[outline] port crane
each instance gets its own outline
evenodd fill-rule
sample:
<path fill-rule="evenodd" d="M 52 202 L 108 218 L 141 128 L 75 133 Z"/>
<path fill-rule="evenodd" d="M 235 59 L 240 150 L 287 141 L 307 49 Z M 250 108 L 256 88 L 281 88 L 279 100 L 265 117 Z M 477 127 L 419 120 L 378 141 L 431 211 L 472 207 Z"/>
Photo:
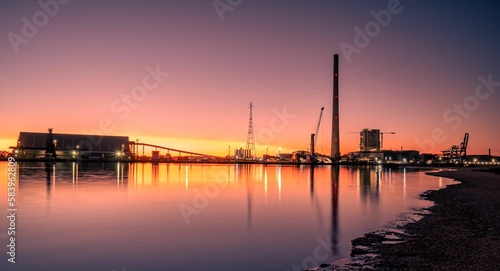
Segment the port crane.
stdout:
<path fill-rule="evenodd" d="M 465 133 L 464 137 L 463 142 L 460 143 L 460 145 L 452 145 L 449 149 L 443 150 L 442 149 L 443 156 L 451 162 L 458 162 L 462 163 L 467 154 L 467 149 L 469 137 L 469 133 Z"/>
<path fill-rule="evenodd" d="M 311 154 L 311 160 L 312 162 L 315 158 L 315 147 L 317 140 L 317 135 L 318 135 L 322 117 L 324 108 L 323 106 L 320 111 L 319 119 L 317 125 L 315 133 L 312 133 L 311 136 L 310 148 Z"/>
<path fill-rule="evenodd" d="M 384 134 L 397 134 L 394 132 L 380 132 L 381 139 L 380 142 L 380 150 L 383 150 L 383 146 Z"/>

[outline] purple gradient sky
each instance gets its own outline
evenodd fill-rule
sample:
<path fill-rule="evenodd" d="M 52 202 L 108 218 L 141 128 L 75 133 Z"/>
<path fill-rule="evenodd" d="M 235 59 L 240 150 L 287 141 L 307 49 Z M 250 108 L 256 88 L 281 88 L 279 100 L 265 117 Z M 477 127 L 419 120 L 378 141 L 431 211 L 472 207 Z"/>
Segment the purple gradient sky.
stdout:
<path fill-rule="evenodd" d="M 497 1 L 400 1 L 401 13 L 392 15 L 390 23 L 349 61 L 339 47 L 343 42 L 354 46 L 355 27 L 361 28 L 374 19 L 369 12 L 387 9 L 388 1 L 243 1 L 230 12 L 225 12 L 221 21 L 211 1 L 90 1 L 74 0 L 60 6 L 59 12 L 15 53 L 8 36 L 11 32 L 20 35 L 24 16 L 32 21 L 33 15 L 42 9 L 37 1 L 7 1 L 0 2 L 1 65 L 0 96 L 1 103 L 0 150 L 15 144 L 19 131 L 45 132 L 49 126 L 59 133 L 97 132 L 101 119 L 109 119 L 114 127 L 103 134 L 128 135 L 133 139 L 194 151 L 225 154 L 230 144 L 232 148 L 245 147 L 248 123 L 248 102 L 254 102 L 254 128 L 258 155 L 264 154 L 266 145 L 274 155 L 280 146 L 285 152 L 308 148 L 310 134 L 315 128 L 321 106 L 326 106 L 318 141 L 318 151 L 330 153 L 332 53 L 340 53 L 341 150 L 343 154 L 357 149 L 358 135 L 350 133 L 366 128 L 377 128 L 398 133 L 385 137 L 384 147 L 412 149 L 435 153 L 461 141 L 465 132 L 470 132 L 469 153 L 487 153 L 489 147 L 495 155 L 500 155 L 500 109 L 500 85 L 467 117 L 460 117 L 462 123 L 453 128 L 455 121 L 443 120 L 443 114 L 472 95 L 479 84 L 478 77 L 491 75 L 494 81 L 500 81 L 500 50 L 500 6 Z M 110 106 L 142 82 L 147 66 L 157 67 L 170 74 L 123 118 Z M 271 128 L 275 112 L 284 110 L 295 117 L 273 132 L 270 139 L 261 136 Z M 416 143 L 430 140 L 435 128 L 442 129 L 446 139 L 431 146 Z"/>

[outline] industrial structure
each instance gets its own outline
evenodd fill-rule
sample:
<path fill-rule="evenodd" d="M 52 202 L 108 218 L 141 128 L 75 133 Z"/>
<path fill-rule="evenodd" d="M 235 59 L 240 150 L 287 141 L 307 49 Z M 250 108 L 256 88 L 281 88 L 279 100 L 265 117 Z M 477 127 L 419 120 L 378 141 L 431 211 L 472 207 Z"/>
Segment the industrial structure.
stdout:
<path fill-rule="evenodd" d="M 131 154 L 132 159 L 136 161 L 140 160 L 145 161 L 161 162 L 184 161 L 190 162 L 219 161 L 223 160 L 223 158 L 218 156 L 204 154 L 185 150 L 181 150 L 153 144 L 143 143 L 139 143 L 137 139 L 137 142 L 131 141 L 129 143 Z M 151 152 L 151 157 L 146 156 L 145 147 L 154 148 Z M 165 151 L 166 153 L 160 155 L 160 151 Z M 139 150 L 142 145 L 142 156 Z"/>
<path fill-rule="evenodd" d="M 463 141 L 458 145 L 453 145 L 449 148 L 444 150 L 442 150 L 443 158 L 447 161 L 453 163 L 457 162 L 462 164 L 464 160 L 467 155 L 467 149 L 469 137 L 469 133 L 465 133 Z"/>
<path fill-rule="evenodd" d="M 247 141 L 246 148 L 248 151 L 249 156 L 244 158 L 253 158 L 255 155 L 255 146 L 253 128 L 253 121 L 252 112 L 253 106 L 252 102 L 250 102 L 249 107 L 250 114 L 249 117 L 249 124 L 247 137 Z"/>
<path fill-rule="evenodd" d="M 320 114 L 318 122 L 316 128 L 315 133 L 313 133 L 311 134 L 310 151 L 310 160 L 311 162 L 315 162 L 316 161 L 316 157 L 315 148 L 319 131 L 320 126 L 324 107 L 322 107 L 320 111 Z"/>
<path fill-rule="evenodd" d="M 255 145 L 253 127 L 253 118 L 252 113 L 253 107 L 254 107 L 252 102 L 250 102 L 249 107 L 249 122 L 247 136 L 246 147 L 244 150 L 243 148 L 237 149 L 234 150 L 234 159 L 241 160 L 251 160 L 255 159 L 256 154 L 255 149 Z"/>
<path fill-rule="evenodd" d="M 469 134 L 465 133 L 463 141 L 458 145 L 453 145 L 449 148 L 441 151 L 443 156 L 432 154 L 421 154 L 415 150 L 387 150 L 383 150 L 384 134 L 397 134 L 393 132 L 382 132 L 378 129 L 364 129 L 359 132 L 359 150 L 342 156 L 340 150 L 339 97 L 339 54 L 333 54 L 333 91 L 331 143 L 331 150 L 329 156 L 316 153 L 316 145 L 324 109 L 322 106 L 314 132 L 310 136 L 310 147 L 308 151 L 300 150 L 289 154 L 281 153 L 281 147 L 277 156 L 272 157 L 268 155 L 266 146 L 266 153 L 261 160 L 256 158 L 253 124 L 253 103 L 249 102 L 249 118 L 246 148 L 234 149 L 234 156 L 230 158 L 231 150 L 229 145 L 229 154 L 226 158 L 181 150 L 145 143 L 139 143 L 139 139 L 130 142 L 128 136 L 83 135 L 79 134 L 54 134 L 52 128 L 48 128 L 48 133 L 20 132 L 16 146 L 11 147 L 13 156 L 20 159 L 62 160 L 60 159 L 81 160 L 114 161 L 118 160 L 164 162 L 176 161 L 197 162 L 221 162 L 252 163 L 260 161 L 274 163 L 288 162 L 295 163 L 315 163 L 394 164 L 420 163 L 424 160 L 424 164 L 441 163 L 467 164 L 486 163 L 496 164 L 500 161 L 489 152 L 489 156 L 473 156 L 466 162 Z M 154 148 L 151 152 L 151 156 L 145 155 L 145 147 Z M 142 145 L 142 155 L 138 151 Z M 178 154 L 178 156 L 173 156 L 170 152 Z M 160 155 L 160 151 L 166 152 Z"/>
<path fill-rule="evenodd" d="M 210 161 L 222 161 L 225 160 L 221 157 L 171 148 L 147 143 L 139 143 L 138 140 L 134 141 L 129 141 L 129 136 L 115 136 L 93 135 L 71 134 L 59 134 L 53 133 L 53 129 L 49 128 L 48 133 L 26 132 L 20 132 L 16 146 L 11 146 L 13 156 L 21 160 L 67 160 L 90 161 L 150 161 L 154 162 L 185 161 L 197 162 Z M 145 153 L 146 146 L 152 150 L 150 156 Z M 140 153 L 140 147 L 142 147 L 142 156 Z M 166 152 L 160 155 L 160 151 Z"/>
<path fill-rule="evenodd" d="M 383 150 L 383 134 L 395 134 L 395 132 L 382 132 L 378 129 L 373 129 L 365 128 L 359 132 L 359 151 L 349 153 L 348 155 L 342 157 L 342 162 L 346 163 L 363 164 L 401 164 L 414 163 L 420 160 L 420 153 L 415 150 L 392 150 Z M 350 132 L 354 133 L 358 134 L 357 132 Z"/>
<path fill-rule="evenodd" d="M 394 132 L 380 132 L 381 139 L 380 140 L 380 149 L 383 149 L 384 138 L 384 134 L 397 134 Z"/>
<path fill-rule="evenodd" d="M 53 133 L 53 129 L 49 128 L 47 133 L 25 132 L 20 132 L 16 146 L 12 147 L 14 156 L 18 158 L 31 159 L 68 159 L 101 160 L 112 159 L 118 156 L 123 157 L 129 157 L 131 154 L 129 147 L 129 138 L 125 136 L 82 135 L 78 134 L 61 134 Z"/>
<path fill-rule="evenodd" d="M 380 149 L 380 130 L 376 129 L 370 129 L 364 128 L 360 133 L 360 151 L 379 151 Z"/>
<path fill-rule="evenodd" d="M 359 150 L 362 151 L 378 151 L 383 150 L 384 134 L 397 134 L 394 132 L 382 132 L 381 133 L 379 129 L 370 129 L 366 128 L 359 132 L 360 138 Z M 350 132 L 353 133 L 357 133 L 355 132 Z"/>
<path fill-rule="evenodd" d="M 46 141 L 45 146 L 46 146 L 45 151 L 45 158 L 50 158 L 55 159 L 56 157 L 56 151 L 55 153 L 56 145 L 57 141 L 53 138 L 53 129 L 51 128 L 48 129 L 49 134 Z"/>
<path fill-rule="evenodd" d="M 334 57 L 333 78 L 333 96 L 332 119 L 332 124 L 331 147 L 331 156 L 333 161 L 338 162 L 340 159 L 340 148 L 339 127 L 340 129 L 339 120 L 339 55 L 335 53 Z"/>

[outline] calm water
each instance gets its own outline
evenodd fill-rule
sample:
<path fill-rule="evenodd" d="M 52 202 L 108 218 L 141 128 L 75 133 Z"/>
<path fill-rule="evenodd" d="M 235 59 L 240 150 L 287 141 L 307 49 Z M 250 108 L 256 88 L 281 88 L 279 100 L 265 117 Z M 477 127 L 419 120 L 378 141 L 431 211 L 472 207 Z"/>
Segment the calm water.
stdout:
<path fill-rule="evenodd" d="M 70 270 L 134 271 L 149 270 L 294 270 L 293 266 L 310 267 L 317 262 L 331 262 L 349 255 L 350 240 L 387 224 L 401 213 L 412 209 L 430 206 L 429 202 L 418 200 L 418 194 L 429 189 L 440 189 L 452 181 L 428 176 L 420 172 L 397 171 L 371 167 L 317 167 L 313 170 L 306 166 L 163 164 L 70 164 L 19 163 L 18 168 L 17 259 L 17 264 L 8 264 L 6 253 L 1 252 L 0 265 L 2 270 Z M 2 251 L 6 251 L 7 222 L 4 215 L 1 220 L 0 237 Z M 7 191 L 7 163 L 0 161 L 1 191 Z M 1 192 L 2 209 L 7 210 L 6 193 Z"/>

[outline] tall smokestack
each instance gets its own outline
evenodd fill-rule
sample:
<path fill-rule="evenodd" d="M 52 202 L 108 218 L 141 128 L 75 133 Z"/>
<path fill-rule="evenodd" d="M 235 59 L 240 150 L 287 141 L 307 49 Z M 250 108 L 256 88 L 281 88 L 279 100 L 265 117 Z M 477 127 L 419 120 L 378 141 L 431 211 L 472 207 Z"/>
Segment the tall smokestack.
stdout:
<path fill-rule="evenodd" d="M 339 59 L 338 54 L 334 54 L 333 89 L 333 96 L 332 119 L 332 127 L 331 150 L 331 155 L 335 162 L 340 160 L 340 155 L 339 132 L 339 75 Z"/>

